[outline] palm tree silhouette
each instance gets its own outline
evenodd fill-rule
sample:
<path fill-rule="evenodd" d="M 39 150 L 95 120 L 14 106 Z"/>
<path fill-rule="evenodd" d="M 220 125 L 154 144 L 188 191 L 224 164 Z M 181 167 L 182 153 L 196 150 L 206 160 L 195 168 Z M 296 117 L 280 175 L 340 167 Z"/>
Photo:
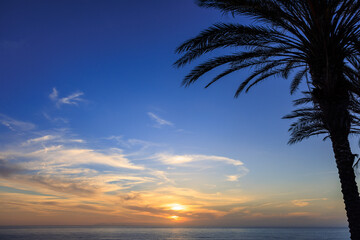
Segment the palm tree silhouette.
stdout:
<path fill-rule="evenodd" d="M 177 53 L 184 54 L 173 64 L 177 67 L 181 67 L 191 62 L 201 56 L 217 49 L 228 48 L 238 48 L 239 52 L 231 54 L 214 57 L 196 66 L 183 80 L 183 85 L 187 87 L 211 70 L 220 66 L 227 66 L 226 70 L 209 81 L 207 87 L 227 75 L 245 68 L 250 67 L 254 69 L 252 73 L 242 81 L 235 93 L 236 98 L 242 91 L 246 92 L 255 85 L 270 77 L 277 76 L 285 78 L 291 77 L 290 92 L 294 93 L 303 79 L 307 76 L 311 101 L 316 108 L 317 112 L 316 124 L 308 125 L 308 133 L 317 133 L 311 128 L 320 126 L 319 133 L 327 132 L 331 140 L 339 175 L 350 230 L 351 238 L 360 240 L 360 199 L 353 168 L 354 156 L 351 151 L 348 139 L 351 129 L 351 99 L 353 94 L 360 95 L 360 90 L 358 82 L 360 74 L 360 0 L 204 0 L 197 0 L 197 4 L 202 7 L 218 9 L 224 13 L 249 16 L 259 24 L 243 25 L 235 23 L 222 23 L 216 24 L 203 31 L 197 36 L 185 42 L 177 48 Z M 305 117 L 310 113 L 305 111 L 301 113 Z"/>
<path fill-rule="evenodd" d="M 289 130 L 291 134 L 288 144 L 294 144 L 310 137 L 313 136 L 325 134 L 326 135 L 323 140 L 330 138 L 330 134 L 328 130 L 324 124 L 321 117 L 321 110 L 318 105 L 314 104 L 310 92 L 303 92 L 304 97 L 293 101 L 293 106 L 300 106 L 305 105 L 305 106 L 294 110 L 289 114 L 286 115 L 282 118 L 287 119 L 296 119 L 296 121 L 291 124 Z M 350 98 L 349 110 L 351 121 L 351 126 L 349 134 L 357 135 L 360 134 L 360 101 L 359 96 L 352 94 L 351 93 Z"/>

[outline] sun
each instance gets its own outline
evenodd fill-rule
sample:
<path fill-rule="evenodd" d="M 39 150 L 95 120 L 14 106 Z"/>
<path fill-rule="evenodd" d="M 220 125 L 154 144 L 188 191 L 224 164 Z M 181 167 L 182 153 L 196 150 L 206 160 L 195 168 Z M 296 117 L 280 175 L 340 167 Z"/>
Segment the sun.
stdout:
<path fill-rule="evenodd" d="M 181 211 L 185 209 L 186 208 L 182 205 L 178 204 L 171 204 L 170 207 L 171 210 L 177 211 Z"/>

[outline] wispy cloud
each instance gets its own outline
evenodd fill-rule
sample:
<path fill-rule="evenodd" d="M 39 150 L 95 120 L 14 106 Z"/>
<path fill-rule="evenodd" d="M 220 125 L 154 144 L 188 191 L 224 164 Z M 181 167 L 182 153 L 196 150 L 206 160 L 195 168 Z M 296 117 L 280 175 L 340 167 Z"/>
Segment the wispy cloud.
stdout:
<path fill-rule="evenodd" d="M 86 142 L 82 139 L 79 139 L 67 137 L 65 137 L 62 135 L 58 132 L 54 131 L 53 134 L 47 134 L 40 137 L 32 138 L 31 138 L 27 140 L 23 143 L 24 147 L 25 145 L 38 144 L 42 144 L 47 142 L 51 142 L 51 144 L 58 143 L 56 144 L 62 143 L 60 144 L 67 143 L 84 143 Z M 57 135 L 52 135 L 55 134 Z"/>
<path fill-rule="evenodd" d="M 89 196 L 93 195 L 97 193 L 99 189 L 96 185 L 89 184 L 88 182 L 84 181 L 74 180 L 46 175 L 26 175 L 22 177 L 27 179 L 25 180 L 27 181 L 37 185 L 41 187 L 44 187 L 55 192 L 75 194 L 76 195 L 85 196 Z"/>
<path fill-rule="evenodd" d="M 232 182 L 236 182 L 240 178 L 246 175 L 249 171 L 240 160 L 233 159 L 221 156 L 207 155 L 175 155 L 167 153 L 161 153 L 153 155 L 152 158 L 154 160 L 162 163 L 168 166 L 175 167 L 175 169 L 167 169 L 175 174 L 174 179 L 176 183 L 183 183 L 187 182 L 190 184 L 191 181 L 187 180 L 184 176 L 188 176 L 189 179 L 194 178 L 198 177 L 195 175 L 204 174 L 204 178 L 210 177 L 209 178 L 206 183 L 218 185 L 219 181 L 224 183 L 224 180 Z M 178 177 L 181 172 L 181 168 L 183 171 L 187 171 L 187 174 Z M 222 173 L 225 175 L 222 176 L 218 173 Z M 208 185 L 204 186 L 202 187 L 208 188 Z"/>
<path fill-rule="evenodd" d="M 227 181 L 234 182 L 238 181 L 239 177 L 242 177 L 238 175 L 229 175 L 227 176 L 226 177 Z"/>
<path fill-rule="evenodd" d="M 27 144 L 36 143 L 49 141 L 54 139 L 58 136 L 49 135 L 45 135 L 45 136 L 40 137 L 27 140 L 25 144 Z"/>
<path fill-rule="evenodd" d="M 2 114 L 0 114 L 0 123 L 8 128 L 13 131 L 27 131 L 31 130 L 35 128 L 35 125 L 29 122 L 27 122 L 16 120 L 6 115 Z"/>
<path fill-rule="evenodd" d="M 139 173 L 145 170 L 144 166 L 132 163 L 120 149 L 102 149 L 98 150 L 84 147 L 82 147 L 85 143 L 82 139 L 74 139 L 65 135 L 46 134 L 39 137 L 29 139 L 20 144 L 16 144 L 11 145 L 5 150 L 0 150 L 0 179 L 2 179 L 1 185 L 20 189 L 25 187 L 33 191 L 50 194 L 72 194 L 90 197 L 95 194 L 105 194 L 105 192 L 122 190 L 160 178 L 153 174 L 149 173 L 144 176 L 140 176 Z M 127 174 L 120 174 L 123 170 L 127 170 Z M 74 142 L 81 143 L 79 146 L 74 146 Z"/>
<path fill-rule="evenodd" d="M 161 128 L 159 127 L 166 126 L 171 126 L 175 125 L 171 122 L 162 118 L 155 114 L 151 112 L 148 112 L 148 115 L 155 123 L 154 127 Z"/>
<path fill-rule="evenodd" d="M 304 207 L 310 205 L 310 202 L 315 201 L 325 201 L 329 199 L 326 198 L 316 198 L 312 199 L 300 199 L 291 201 L 292 204 L 298 207 Z"/>
<path fill-rule="evenodd" d="M 84 148 L 68 147 L 61 145 L 54 145 L 36 151 L 24 154 L 23 157 L 29 157 L 35 159 L 41 159 L 40 162 L 37 160 L 35 160 L 31 163 L 32 168 L 37 168 L 37 165 L 45 162 L 48 167 L 53 166 L 72 166 L 86 164 L 93 164 L 106 165 L 117 168 L 125 168 L 130 169 L 141 170 L 145 167 L 134 165 L 128 160 L 125 155 L 113 150 L 102 151 L 102 152 L 91 149 Z"/>
<path fill-rule="evenodd" d="M 166 164 L 173 165 L 175 165 L 187 163 L 198 161 L 203 161 L 207 160 L 208 161 L 218 161 L 222 162 L 236 166 L 240 166 L 244 163 L 239 160 L 237 160 L 225 157 L 220 156 L 208 155 L 175 155 L 164 153 L 162 153 L 157 155 L 153 157 L 155 158 Z"/>
<path fill-rule="evenodd" d="M 69 122 L 68 119 L 60 117 L 53 117 L 46 113 L 43 113 L 43 116 L 48 120 L 55 123 L 67 123 Z"/>
<path fill-rule="evenodd" d="M 158 147 L 163 146 L 163 144 L 147 141 L 139 139 L 126 139 L 122 136 L 111 136 L 104 139 L 108 140 L 112 140 L 114 141 L 122 147 L 127 148 L 139 147 L 142 149 L 146 149 L 152 147 Z"/>
<path fill-rule="evenodd" d="M 53 90 L 49 96 L 50 99 L 55 102 L 56 106 L 59 107 L 62 105 L 66 104 L 69 105 L 78 105 L 80 101 L 81 102 L 85 100 L 80 97 L 80 96 L 84 95 L 84 93 L 79 91 L 71 94 L 66 97 L 59 98 L 59 94 L 56 88 L 53 88 Z"/>

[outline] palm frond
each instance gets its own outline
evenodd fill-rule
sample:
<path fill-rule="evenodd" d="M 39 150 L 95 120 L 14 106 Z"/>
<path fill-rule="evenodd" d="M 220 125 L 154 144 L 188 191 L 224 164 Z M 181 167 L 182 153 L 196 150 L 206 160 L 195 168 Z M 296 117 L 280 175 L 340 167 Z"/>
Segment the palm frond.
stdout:
<path fill-rule="evenodd" d="M 218 23 L 202 32 L 197 36 L 185 42 L 176 49 L 177 53 L 186 53 L 174 63 L 174 66 L 181 67 L 191 62 L 204 54 L 219 48 L 236 47 L 253 47 L 262 46 L 263 49 L 267 48 L 272 48 L 270 44 L 281 44 L 288 49 L 295 49 L 299 50 L 300 44 L 294 39 L 276 30 L 258 26 L 245 26 L 237 24 L 232 24 Z"/>
<path fill-rule="evenodd" d="M 306 73 L 307 75 L 308 69 L 306 68 L 302 70 L 297 73 L 294 77 L 291 83 L 290 88 L 290 93 L 291 95 L 295 93 L 295 92 L 298 88 L 298 87 L 301 82 L 301 81 L 305 75 Z"/>

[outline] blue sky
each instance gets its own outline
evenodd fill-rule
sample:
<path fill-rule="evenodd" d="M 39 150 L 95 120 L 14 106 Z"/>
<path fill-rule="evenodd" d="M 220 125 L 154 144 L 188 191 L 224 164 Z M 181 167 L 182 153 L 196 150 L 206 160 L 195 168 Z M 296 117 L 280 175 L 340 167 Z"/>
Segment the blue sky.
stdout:
<path fill-rule="evenodd" d="M 237 226 L 342 226 L 346 223 L 330 141 L 323 142 L 319 136 L 292 146 L 287 146 L 289 121 L 280 119 L 293 109 L 291 101 L 300 95 L 290 96 L 288 80 L 270 79 L 236 99 L 232 98 L 236 88 L 248 72 L 244 71 L 227 77 L 204 91 L 205 82 L 211 73 L 189 88 L 180 87 L 182 79 L 194 64 L 178 70 L 171 65 L 179 56 L 175 54 L 176 47 L 213 23 L 239 21 L 245 24 L 251 23 L 251 19 L 233 18 L 213 10 L 199 8 L 192 0 L 120 1 L 24 1 L 2 1 L 0 11 L 0 75 L 1 81 L 0 114 L 1 168 L 0 190 L 2 202 L 0 225 L 39 224 L 69 224 L 212 225 L 230 225 L 237 221 Z M 122 198 L 120 209 L 114 210 L 113 203 Z M 358 151 L 357 141 L 356 137 L 352 140 L 354 153 Z M 183 206 L 183 210 L 176 210 L 174 203 Z M 78 209 L 73 214 L 69 209 Z"/>

